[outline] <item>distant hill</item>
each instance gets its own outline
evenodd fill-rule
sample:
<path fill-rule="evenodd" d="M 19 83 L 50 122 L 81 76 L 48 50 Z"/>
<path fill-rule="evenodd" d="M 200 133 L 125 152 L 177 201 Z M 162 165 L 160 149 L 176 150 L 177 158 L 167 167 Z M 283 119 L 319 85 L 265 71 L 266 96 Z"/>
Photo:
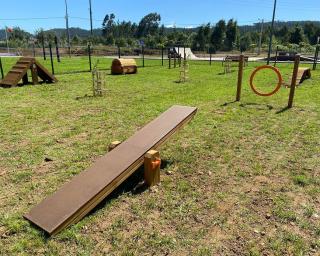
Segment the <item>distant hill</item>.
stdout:
<path fill-rule="evenodd" d="M 89 37 L 90 35 L 90 30 L 79 28 L 72 27 L 69 29 L 71 38 L 76 35 L 82 38 Z M 62 28 L 55 28 L 57 29 L 46 30 L 49 32 L 53 32 L 59 37 L 64 34 L 66 34 L 66 29 Z M 102 35 L 102 29 L 95 29 L 94 28 L 93 33 L 95 36 L 98 36 Z"/>
<path fill-rule="evenodd" d="M 320 26 L 320 21 L 275 21 L 275 29 L 280 28 L 286 25 L 289 29 L 294 27 L 297 25 L 304 26 L 306 23 L 311 22 L 318 26 Z M 261 26 L 261 23 L 255 23 L 252 25 L 247 25 L 239 26 L 240 31 L 242 32 L 246 32 L 259 31 Z M 269 26 L 271 26 L 271 22 L 265 22 L 264 25 L 265 29 L 266 28 Z"/>

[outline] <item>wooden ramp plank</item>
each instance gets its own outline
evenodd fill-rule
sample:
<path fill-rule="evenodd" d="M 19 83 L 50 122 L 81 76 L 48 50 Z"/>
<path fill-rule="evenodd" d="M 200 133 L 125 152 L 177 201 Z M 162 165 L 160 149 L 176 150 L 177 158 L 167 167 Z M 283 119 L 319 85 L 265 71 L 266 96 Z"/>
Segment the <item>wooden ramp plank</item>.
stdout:
<path fill-rule="evenodd" d="M 67 226 L 80 220 L 127 178 L 137 169 L 142 165 L 145 154 L 151 149 L 156 149 L 193 117 L 196 113 L 197 109 L 193 107 L 173 106 L 117 147 L 99 159 L 89 168 L 73 178 L 54 194 L 45 199 L 38 205 L 33 208 L 29 213 L 24 215 L 24 217 L 51 235 L 56 233 Z"/>
<path fill-rule="evenodd" d="M 57 82 L 57 80 L 54 75 L 53 75 L 42 65 L 36 60 L 35 59 L 35 64 L 37 68 L 38 76 L 44 81 L 50 82 L 54 83 L 52 82 Z"/>

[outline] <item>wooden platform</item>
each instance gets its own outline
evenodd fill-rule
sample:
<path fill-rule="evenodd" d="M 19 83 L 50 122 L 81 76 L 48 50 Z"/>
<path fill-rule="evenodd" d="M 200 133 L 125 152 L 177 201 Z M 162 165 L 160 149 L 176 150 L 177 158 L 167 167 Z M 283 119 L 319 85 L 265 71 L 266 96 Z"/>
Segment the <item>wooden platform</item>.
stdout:
<path fill-rule="evenodd" d="M 143 164 L 145 154 L 151 149 L 156 149 L 160 146 L 170 137 L 192 118 L 196 113 L 197 109 L 193 107 L 173 106 L 133 135 L 133 136 L 99 159 L 89 168 L 73 178 L 54 194 L 44 200 L 27 214 L 24 217 L 51 235 L 56 234 L 64 228 L 71 224 L 79 221 Z"/>
<path fill-rule="evenodd" d="M 17 86 L 20 81 L 22 80 L 23 84 L 27 84 L 28 82 L 28 72 L 29 68 L 31 70 L 32 80 L 32 84 L 37 84 L 39 83 L 38 78 L 39 77 L 44 81 L 42 82 L 50 83 L 57 82 L 57 79 L 42 65 L 34 58 L 23 57 L 18 60 L 18 61 L 12 68 L 5 77 L 1 80 L 0 81 L 0 86 L 5 87 L 12 87 Z"/>

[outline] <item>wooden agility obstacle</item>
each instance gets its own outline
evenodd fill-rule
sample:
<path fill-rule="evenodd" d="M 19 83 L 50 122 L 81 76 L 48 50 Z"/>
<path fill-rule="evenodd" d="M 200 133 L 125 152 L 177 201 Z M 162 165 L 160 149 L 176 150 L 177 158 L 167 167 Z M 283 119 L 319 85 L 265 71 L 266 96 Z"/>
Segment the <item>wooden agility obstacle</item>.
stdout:
<path fill-rule="evenodd" d="M 116 146 L 104 156 L 99 159 L 89 168 L 73 178 L 55 193 L 44 200 L 36 206 L 28 213 L 23 216 L 52 236 L 71 224 L 78 222 L 104 199 L 144 163 L 145 156 L 150 159 L 157 156 L 156 151 L 147 156 L 146 153 L 159 147 L 185 124 L 191 120 L 196 113 L 197 108 L 181 106 L 173 106 L 128 139 L 120 144 L 120 142 L 114 143 Z M 149 180 L 151 184 L 158 181 L 156 176 Z"/>
<path fill-rule="evenodd" d="M 32 80 L 32 84 L 39 84 L 39 82 L 38 77 L 39 77 L 46 83 L 53 83 L 58 81 L 49 71 L 34 58 L 28 57 L 21 57 L 8 73 L 0 82 L 0 86 L 5 87 L 12 87 L 17 86 L 20 81 L 22 80 L 23 84 L 28 84 L 28 70 L 31 70 Z"/>
<path fill-rule="evenodd" d="M 112 63 L 111 69 L 111 73 L 114 75 L 119 74 L 133 74 L 137 73 L 137 65 L 135 60 L 133 59 L 126 59 L 120 58 L 118 59 L 114 59 Z"/>
<path fill-rule="evenodd" d="M 253 90 L 257 95 L 262 96 L 271 96 L 275 94 L 280 88 L 283 83 L 282 77 L 280 71 L 279 71 L 274 67 L 266 65 L 256 68 L 256 70 L 251 74 L 250 81 L 250 85 Z M 269 93 L 259 93 L 255 88 L 254 90 L 253 79 L 254 77 L 257 72 L 258 71 L 267 68 L 274 70 L 277 74 L 278 78 L 278 83 L 273 91 Z M 295 94 L 295 89 L 297 85 L 297 83 L 303 81 L 307 77 L 311 78 L 311 70 L 308 71 L 308 68 L 299 68 L 300 62 L 300 55 L 296 55 L 295 57 L 294 66 L 291 79 L 290 90 L 287 108 L 289 109 L 292 108 Z M 241 97 L 242 86 L 243 74 L 243 69 L 245 60 L 243 55 L 240 55 L 239 67 L 238 72 L 237 88 L 236 97 L 236 101 L 240 101 Z"/>
<path fill-rule="evenodd" d="M 311 68 L 301 67 L 298 68 L 297 77 L 296 86 L 300 85 L 301 84 L 306 80 L 311 78 Z"/>

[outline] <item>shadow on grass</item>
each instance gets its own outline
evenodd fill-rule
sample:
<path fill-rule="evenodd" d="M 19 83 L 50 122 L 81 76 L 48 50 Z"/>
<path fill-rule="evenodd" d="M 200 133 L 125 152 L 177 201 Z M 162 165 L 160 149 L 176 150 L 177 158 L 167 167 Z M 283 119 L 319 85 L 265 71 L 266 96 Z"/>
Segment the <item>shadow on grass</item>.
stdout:
<path fill-rule="evenodd" d="M 223 104 L 219 106 L 224 107 L 237 102 L 235 99 L 234 101 L 228 102 L 223 103 L 225 104 Z"/>
<path fill-rule="evenodd" d="M 274 107 L 270 105 L 266 104 L 250 103 L 241 103 L 239 106 L 243 108 L 247 108 L 254 109 L 252 108 L 259 110 L 265 110 L 267 108 L 268 110 L 272 110 Z"/>
<path fill-rule="evenodd" d="M 90 215 L 105 207 L 111 200 L 116 199 L 123 194 L 128 193 L 130 193 L 134 195 L 140 194 L 147 190 L 148 188 L 144 181 L 144 169 L 143 165 L 139 168 L 120 185 L 110 194 L 95 207 L 88 215 Z M 160 171 L 171 165 L 174 162 L 166 160 L 161 160 L 161 167 Z"/>
<path fill-rule="evenodd" d="M 280 110 L 276 112 L 276 114 L 280 114 L 285 112 L 291 109 L 287 106 L 285 107 Z"/>

